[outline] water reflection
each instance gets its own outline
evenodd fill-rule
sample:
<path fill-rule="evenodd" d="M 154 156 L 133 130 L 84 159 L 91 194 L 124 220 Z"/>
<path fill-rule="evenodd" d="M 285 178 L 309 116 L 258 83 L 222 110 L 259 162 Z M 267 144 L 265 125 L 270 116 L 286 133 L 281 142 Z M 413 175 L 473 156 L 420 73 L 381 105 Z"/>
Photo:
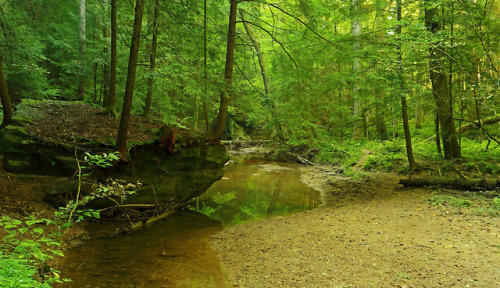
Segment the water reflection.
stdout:
<path fill-rule="evenodd" d="M 203 213 L 188 211 L 170 217 L 163 221 L 155 223 L 142 230 L 121 237 L 97 239 L 67 252 L 62 270 L 63 277 L 71 278 L 73 282 L 59 286 L 80 288 L 119 287 L 123 288 L 162 287 L 186 287 L 195 288 L 226 287 L 216 253 L 208 242 L 210 236 L 222 230 L 222 226 L 263 219 L 278 215 L 288 214 L 311 209 L 320 204 L 320 194 L 300 181 L 297 165 L 262 161 L 242 161 L 229 163 L 225 168 L 224 178 L 214 184 L 205 194 L 198 198 L 194 209 Z M 107 224 L 102 227 L 95 225 L 90 226 L 95 230 L 104 229 L 113 231 L 113 224 Z"/>
<path fill-rule="evenodd" d="M 66 253 L 63 275 L 74 281 L 59 287 L 97 288 L 102 287 L 199 287 L 224 287 L 223 278 L 215 252 L 208 242 L 209 236 L 223 229 L 219 223 L 199 213 L 188 211 L 152 225 L 143 230 L 132 233 L 123 237 L 98 239 L 86 245 L 72 249 Z"/>
<path fill-rule="evenodd" d="M 230 162 L 225 168 L 225 173 L 223 178 L 211 186 L 208 191 L 196 199 L 196 205 L 193 209 L 221 222 L 225 226 L 260 220 L 279 215 L 284 215 L 312 209 L 320 204 L 320 193 L 300 181 L 300 176 L 297 170 L 297 165 L 277 162 L 268 162 L 256 160 L 249 160 L 240 162 Z"/>

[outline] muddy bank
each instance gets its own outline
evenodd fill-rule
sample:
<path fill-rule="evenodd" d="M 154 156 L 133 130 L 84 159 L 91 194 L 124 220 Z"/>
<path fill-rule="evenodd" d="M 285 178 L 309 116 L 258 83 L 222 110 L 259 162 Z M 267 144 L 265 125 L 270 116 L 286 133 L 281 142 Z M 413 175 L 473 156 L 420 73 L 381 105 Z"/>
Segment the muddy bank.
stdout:
<path fill-rule="evenodd" d="M 500 230 L 498 218 L 470 215 L 449 214 L 439 208 L 429 205 L 424 201 L 432 194 L 432 189 L 418 188 L 403 189 L 398 183 L 399 177 L 383 174 L 372 175 L 368 180 L 354 181 L 341 177 L 324 167 L 314 167 L 304 171 L 303 179 L 323 190 L 326 202 L 324 207 L 311 211 L 232 227 L 212 236 L 212 245 L 218 251 L 225 275 L 233 287 L 451 287 L 496 287 L 500 285 Z"/>

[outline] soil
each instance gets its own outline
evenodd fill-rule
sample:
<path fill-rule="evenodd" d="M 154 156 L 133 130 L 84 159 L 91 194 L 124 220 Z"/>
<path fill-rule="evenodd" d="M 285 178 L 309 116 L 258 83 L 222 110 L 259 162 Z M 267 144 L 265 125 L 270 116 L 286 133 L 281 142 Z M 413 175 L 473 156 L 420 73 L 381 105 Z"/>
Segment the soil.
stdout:
<path fill-rule="evenodd" d="M 363 180 L 355 181 L 332 173 L 332 168 L 317 166 L 304 169 L 303 180 L 323 192 L 325 199 L 325 206 L 315 210 L 232 227 L 212 236 L 212 244 L 217 251 L 226 277 L 233 287 L 500 287 L 500 222 L 498 218 L 474 215 L 469 213 L 453 213 L 442 207 L 429 205 L 426 201 L 436 190 L 423 188 L 405 188 L 397 184 L 400 177 L 392 174 L 373 174 Z M 453 192 L 441 190 L 437 193 Z"/>
<path fill-rule="evenodd" d="M 102 107 L 93 106 L 88 104 L 76 102 L 52 101 L 45 101 L 41 102 L 29 102 L 27 111 L 33 119 L 34 123 L 27 125 L 26 131 L 31 135 L 46 141 L 72 145 L 76 140 L 81 141 L 96 141 L 102 143 L 114 143 L 117 137 L 117 133 L 119 125 L 119 120 L 110 115 L 101 115 Z M 128 133 L 128 142 L 142 142 L 151 140 L 163 124 L 158 122 L 154 122 L 147 118 L 142 116 L 132 115 Z"/>

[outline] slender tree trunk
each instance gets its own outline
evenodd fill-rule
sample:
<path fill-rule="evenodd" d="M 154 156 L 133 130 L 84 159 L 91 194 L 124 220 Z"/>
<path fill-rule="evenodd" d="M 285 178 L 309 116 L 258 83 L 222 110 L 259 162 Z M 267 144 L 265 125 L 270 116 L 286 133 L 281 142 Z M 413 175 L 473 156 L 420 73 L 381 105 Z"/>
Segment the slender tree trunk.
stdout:
<path fill-rule="evenodd" d="M 207 134 L 208 134 L 210 130 L 209 125 L 208 112 L 207 103 L 208 83 L 207 62 L 207 0 L 204 0 L 204 37 L 203 42 L 204 40 L 204 54 L 203 59 L 204 81 L 204 96 L 203 105 L 205 121 Z"/>
<path fill-rule="evenodd" d="M 117 67 L 117 5 L 117 0 L 111 0 L 111 48 L 110 69 L 109 96 L 107 100 L 104 101 L 106 102 L 105 109 L 100 113 L 103 114 L 111 115 L 117 118 L 117 113 L 115 109 L 116 95 L 116 89 Z"/>
<path fill-rule="evenodd" d="M 103 104 L 102 102 L 103 107 L 107 107 L 108 101 L 109 101 L 110 89 L 110 70 L 109 66 L 108 61 L 104 61 L 103 68 Z M 109 30 L 107 26 L 106 25 L 103 29 L 103 36 L 107 44 L 107 40 L 109 37 Z M 106 44 L 103 49 L 103 53 L 104 53 L 106 59 L 108 59 L 108 47 Z"/>
<path fill-rule="evenodd" d="M 394 105 L 391 105 L 392 119 L 392 125 L 393 139 L 396 139 L 398 135 L 397 130 L 397 123 L 395 109 Z"/>
<path fill-rule="evenodd" d="M 442 154 L 440 131 L 440 127 L 439 114 L 436 109 L 435 116 L 435 127 L 436 143 L 436 147 L 438 154 Z"/>
<path fill-rule="evenodd" d="M 359 81 L 359 74 L 362 68 L 357 56 L 356 55 L 352 65 L 352 71 L 355 78 L 353 81 L 353 104 L 354 124 L 353 137 L 355 140 L 359 140 L 363 138 L 363 119 L 361 103 L 360 99 L 360 93 L 361 87 Z M 361 25 L 359 13 L 359 2 L 362 0 L 352 0 L 352 4 L 353 18 L 351 26 L 352 31 L 352 35 L 354 39 L 353 43 L 353 50 L 355 54 L 358 51 L 360 46 L 359 39 L 361 35 Z"/>
<path fill-rule="evenodd" d="M 444 154 L 445 159 L 450 159 L 461 157 L 458 142 L 458 140 L 453 119 L 453 111 L 450 100 L 450 94 L 447 74 L 446 76 L 443 60 L 443 43 L 439 39 L 436 43 L 432 43 L 429 49 L 430 57 L 430 77 L 434 94 L 441 132 Z M 434 4 L 433 6 L 435 0 L 425 0 L 426 7 L 430 7 L 425 10 L 425 20 L 427 28 L 433 35 L 437 35 L 442 30 L 442 26 L 438 18 L 438 9 Z"/>
<path fill-rule="evenodd" d="M 80 0 L 79 3 L 79 41 L 80 63 L 80 70 L 81 68 L 80 74 L 77 91 L 77 100 L 84 100 L 85 88 L 85 83 L 86 77 L 85 68 L 86 38 L 86 0 Z"/>
<path fill-rule="evenodd" d="M 93 90 L 92 103 L 97 103 L 97 96 L 98 90 L 97 86 L 98 86 L 97 82 L 98 78 L 98 64 L 96 61 L 93 65 Z"/>
<path fill-rule="evenodd" d="M 151 113 L 151 106 L 153 90 L 154 79 L 154 75 L 156 64 L 157 41 L 158 29 L 159 4 L 159 0 L 155 0 L 155 5 L 153 19 L 153 32 L 151 48 L 150 53 L 150 72 L 151 74 L 148 80 L 148 87 L 143 115 L 149 117 Z"/>
<path fill-rule="evenodd" d="M 388 134 L 386 125 L 384 119 L 383 113 L 385 113 L 384 104 L 383 106 L 379 98 L 383 98 L 383 95 L 381 91 L 375 87 L 372 88 L 375 105 L 375 127 L 377 132 L 377 136 L 379 140 L 387 140 L 388 138 Z"/>
<path fill-rule="evenodd" d="M 255 48 L 261 71 L 265 92 L 266 99 L 266 103 L 270 104 L 270 108 L 278 137 L 281 143 L 285 143 L 285 139 L 282 127 L 279 121 L 279 117 L 278 113 L 277 104 L 271 97 L 270 87 L 265 67 L 265 63 L 263 53 L 260 46 L 259 42 L 257 41 L 249 24 L 246 20 L 246 12 L 240 9 L 240 14 L 243 24 L 248 36 L 253 44 L 254 48 Z"/>
<path fill-rule="evenodd" d="M 126 157 L 127 153 L 127 147 L 126 149 L 128 129 L 130 121 L 130 115 L 134 90 L 139 48 L 140 46 L 140 40 L 142 25 L 143 12 L 144 4 L 144 0 L 137 0 L 136 4 L 132 38 L 130 49 L 127 79 L 125 88 L 124 101 L 120 121 L 116 146 L 116 150 L 121 153 L 122 157 Z"/>
<path fill-rule="evenodd" d="M 222 137 L 224 131 L 230 97 L 234 62 L 234 50 L 235 44 L 236 26 L 237 0 L 230 0 L 230 7 L 229 24 L 228 31 L 227 48 L 225 70 L 225 76 L 226 86 L 221 93 L 221 97 L 218 118 L 215 130 L 213 136 L 213 141 L 219 141 Z"/>
<path fill-rule="evenodd" d="M 415 102 L 415 129 L 419 130 L 420 129 L 422 128 L 422 98 L 419 96 L 417 96 Z"/>
<path fill-rule="evenodd" d="M 10 98 L 8 92 L 7 85 L 4 78 L 2 66 L 3 66 L 2 61 L 3 55 L 0 55 L 0 97 L 3 109 L 3 118 L 2 122 L 0 126 L 0 130 L 7 126 L 10 123 L 12 115 L 13 110 L 12 109 Z"/>
<path fill-rule="evenodd" d="M 411 140 L 411 135 L 409 126 L 409 122 L 407 108 L 407 100 L 405 94 L 405 88 L 403 76 L 404 71 L 403 70 L 402 56 L 401 37 L 402 28 L 401 27 L 402 15 L 402 0 L 396 0 L 397 4 L 397 17 L 398 25 L 396 29 L 396 34 L 398 38 L 397 47 L 398 69 L 398 74 L 400 89 L 401 96 L 401 101 L 403 121 L 403 125 L 405 137 L 407 156 L 409 162 L 410 174 L 412 174 L 416 169 L 416 164 L 414 158 Z"/>

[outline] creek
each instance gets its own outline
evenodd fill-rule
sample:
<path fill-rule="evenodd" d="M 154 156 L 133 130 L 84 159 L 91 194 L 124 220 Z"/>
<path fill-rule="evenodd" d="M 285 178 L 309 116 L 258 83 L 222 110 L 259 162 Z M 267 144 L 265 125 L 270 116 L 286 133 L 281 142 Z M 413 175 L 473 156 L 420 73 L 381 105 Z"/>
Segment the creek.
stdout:
<path fill-rule="evenodd" d="M 300 165 L 247 159 L 234 156 L 225 168 L 224 177 L 212 185 L 206 193 L 196 198 L 191 210 L 187 210 L 127 235 L 116 237 L 99 238 L 67 251 L 62 271 L 64 277 L 72 278 L 72 282 L 59 286 L 64 287 L 92 288 L 107 287 L 224 287 L 224 279 L 216 253 L 209 244 L 210 236 L 229 226 L 312 209 L 320 204 L 320 193 L 300 181 Z M 91 234 L 116 229 L 116 224 L 106 224 L 90 224 L 88 228 Z"/>

